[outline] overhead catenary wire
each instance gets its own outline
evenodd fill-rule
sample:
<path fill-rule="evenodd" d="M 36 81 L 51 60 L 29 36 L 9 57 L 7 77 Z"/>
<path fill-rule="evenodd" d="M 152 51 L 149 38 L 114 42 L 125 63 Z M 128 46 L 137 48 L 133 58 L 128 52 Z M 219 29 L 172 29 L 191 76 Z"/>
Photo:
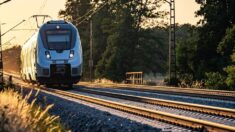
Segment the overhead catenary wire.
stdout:
<path fill-rule="evenodd" d="M 79 25 L 86 20 L 90 19 L 94 14 L 101 10 L 104 6 L 108 4 L 108 3 L 109 2 L 105 3 L 99 7 L 95 8 L 95 7 L 88 11 L 86 14 L 79 18 L 78 19 L 77 21 L 81 20 L 80 23 L 79 21 L 77 25 Z"/>
<path fill-rule="evenodd" d="M 82 22 L 84 22 L 85 20 L 90 19 L 92 16 L 101 10 L 104 6 L 107 5 L 108 3 L 105 3 L 102 5 L 95 10 L 94 10 L 94 12 L 91 13 L 90 15 L 88 14 L 87 15 L 85 14 L 87 17 L 82 20 L 80 22 L 78 22 L 78 25 L 80 25 Z M 82 16 L 82 17 L 85 17 L 85 16 Z M 90 11 L 88 12 L 89 13 Z M 93 11 L 93 10 L 92 11 Z"/>
<path fill-rule="evenodd" d="M 77 19 L 76 21 L 80 21 L 82 18 L 86 17 L 95 10 L 95 7 L 92 7 L 89 11 L 82 16 Z"/>
<path fill-rule="evenodd" d="M 35 32 L 39 29 L 33 28 L 31 19 L 33 18 L 31 17 L 27 18 L 29 19 L 24 20 L 24 22 L 20 28 L 10 30 L 11 32 L 13 31 L 18 32 L 18 31 L 23 33 L 17 35 L 17 37 L 16 36 L 14 37 L 16 41 L 17 44 L 18 42 L 18 45 L 22 45 L 23 44 L 29 39 L 30 39 L 33 34 L 35 34 Z M 7 46 L 9 41 L 6 42 L 2 45 L 6 47 L 9 47 Z M 17 40 L 16 38 L 24 38 L 22 40 L 22 41 Z M 26 37 L 26 36 L 30 36 L 31 37 Z"/>
<path fill-rule="evenodd" d="M 6 46 L 5 44 L 10 43 L 10 41 L 13 41 L 11 40 L 16 39 L 16 36 L 13 37 L 1 45 Z"/>
<path fill-rule="evenodd" d="M 48 0 L 44 0 L 42 4 L 39 9 L 37 14 L 41 14 L 46 5 L 47 1 Z"/>
<path fill-rule="evenodd" d="M 36 29 L 33 28 L 29 29 L 31 28 L 27 28 L 23 29 L 14 29 L 11 31 L 36 31 L 38 29 L 34 28 Z"/>

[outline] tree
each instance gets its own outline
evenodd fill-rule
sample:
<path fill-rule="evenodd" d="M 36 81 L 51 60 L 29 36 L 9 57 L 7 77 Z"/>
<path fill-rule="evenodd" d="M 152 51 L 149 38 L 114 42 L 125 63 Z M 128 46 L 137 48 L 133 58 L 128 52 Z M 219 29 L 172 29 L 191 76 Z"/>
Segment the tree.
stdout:
<path fill-rule="evenodd" d="M 152 61 L 154 58 L 151 50 L 155 49 L 156 37 L 154 38 L 150 30 L 146 30 L 142 29 L 141 24 L 145 19 L 155 17 L 160 17 L 160 14 L 154 12 L 155 6 L 150 6 L 155 4 L 158 8 L 159 6 L 158 0 L 154 1 L 148 1 L 140 0 L 142 1 L 129 0 L 124 1 L 118 1 L 112 10 L 116 14 L 112 14 L 113 18 L 111 22 L 113 26 L 112 29 L 112 33 L 108 35 L 107 42 L 107 47 L 103 54 L 101 59 L 96 67 L 96 76 L 100 78 L 103 77 L 116 81 L 120 81 L 125 79 L 125 72 L 130 71 L 142 71 L 146 72 L 155 71 L 150 65 L 146 63 L 148 59 L 151 64 L 151 62 L 155 63 L 157 61 Z"/>
<path fill-rule="evenodd" d="M 94 60 L 94 69 L 96 78 L 107 78 L 114 81 L 122 81 L 125 77 L 125 72 L 130 71 L 158 72 L 163 72 L 166 68 L 165 64 L 165 60 L 166 54 L 164 53 L 166 46 L 161 37 L 155 36 L 156 29 L 144 29 L 142 23 L 149 19 L 154 18 L 162 17 L 165 15 L 160 12 L 156 12 L 156 10 L 161 4 L 161 0 L 124 0 L 114 1 L 100 0 L 104 3 L 107 2 L 106 6 L 97 12 L 95 14 L 92 18 L 93 24 L 93 42 L 94 48 L 93 52 Z M 87 12 L 94 7 L 98 5 L 97 3 L 90 5 L 90 1 L 84 0 L 68 0 L 66 3 L 66 9 L 59 12 L 60 16 L 71 22 L 75 24 L 80 32 L 84 54 L 84 77 L 89 75 L 88 65 L 89 55 L 89 26 L 87 21 L 79 25 L 82 16 Z M 151 65 L 145 62 L 143 62 L 147 60 L 151 61 Z M 162 50 L 156 50 L 160 48 Z"/>
<path fill-rule="evenodd" d="M 222 74 L 218 72 L 209 72 L 207 73 L 206 74 L 206 78 L 205 85 L 207 88 L 214 89 L 220 89 L 218 90 L 224 89 L 222 90 L 227 89 L 227 87 L 225 81 L 226 77 Z"/>
<path fill-rule="evenodd" d="M 231 88 L 235 89 L 235 53 L 233 53 L 233 55 L 231 57 L 234 64 L 233 64 L 229 66 L 224 69 L 227 73 L 228 75 L 226 79 L 226 84 Z"/>
<path fill-rule="evenodd" d="M 199 34 L 199 39 L 197 43 L 197 53 L 196 60 L 198 63 L 196 67 L 198 74 L 197 78 L 200 79 L 204 77 L 206 72 L 213 72 L 218 71 L 223 72 L 222 68 L 228 64 L 223 58 L 217 51 L 217 48 L 220 42 L 225 34 L 227 28 L 232 26 L 231 25 L 235 22 L 235 16 L 234 12 L 235 8 L 235 1 L 233 0 L 228 0 L 224 1 L 220 0 L 196 0 L 197 3 L 201 5 L 200 11 L 196 11 L 198 16 L 203 16 L 203 17 L 199 22 L 202 26 L 198 28 Z"/>
<path fill-rule="evenodd" d="M 196 27 L 192 26 L 188 24 L 184 24 L 186 25 L 179 26 L 177 29 L 177 33 L 176 34 L 178 38 L 177 39 L 176 55 L 177 61 L 177 68 L 179 71 L 179 73 L 189 73 L 194 74 L 195 71 L 194 66 L 196 62 L 195 63 L 195 58 L 197 47 L 198 34 L 197 31 Z M 181 37 L 179 36 L 181 33 Z"/>
<path fill-rule="evenodd" d="M 197 65 L 197 61 L 196 63 L 195 59 L 197 51 L 197 46 L 198 36 L 197 27 L 193 26 L 189 24 L 183 24 L 185 25 L 177 26 L 176 31 L 177 40 L 176 51 L 176 59 L 178 75 L 179 79 L 181 83 L 184 83 L 184 85 L 191 86 L 197 75 L 197 72 L 195 66 Z"/>
<path fill-rule="evenodd" d="M 228 28 L 226 32 L 226 35 L 225 36 L 219 44 L 218 49 L 217 47 L 218 52 L 222 55 L 225 61 L 229 64 L 230 64 L 232 60 L 231 61 L 231 56 L 233 53 L 235 49 L 235 26 L 234 24 L 232 28 Z"/>
<path fill-rule="evenodd" d="M 80 35 L 82 47 L 83 47 L 83 75 L 85 78 L 89 76 L 88 60 L 89 60 L 89 22 L 87 21 L 82 22 L 84 23 L 80 23 L 80 21 L 85 19 L 84 15 L 95 6 L 90 4 L 90 0 L 67 0 L 66 4 L 65 5 L 65 10 L 61 10 L 59 13 L 59 16 L 72 23 L 77 27 Z"/>
<path fill-rule="evenodd" d="M 167 69 L 168 49 L 167 44 L 168 46 L 168 34 L 166 30 L 167 29 L 157 27 L 156 28 L 148 29 L 142 29 L 139 34 L 139 45 L 136 46 L 136 49 L 134 55 L 133 61 L 134 67 L 133 65 L 132 71 L 142 71 L 146 73 L 159 73 L 163 74 L 165 73 Z"/>
<path fill-rule="evenodd" d="M 223 69 L 227 74 L 226 83 L 229 87 L 234 88 L 235 88 L 235 64 L 234 66 L 235 60 L 235 25 L 233 25 L 233 27 L 228 29 L 225 36 L 220 43 L 218 49 L 218 50 L 223 56 L 225 61 L 226 60 L 229 64 L 230 65 Z"/>

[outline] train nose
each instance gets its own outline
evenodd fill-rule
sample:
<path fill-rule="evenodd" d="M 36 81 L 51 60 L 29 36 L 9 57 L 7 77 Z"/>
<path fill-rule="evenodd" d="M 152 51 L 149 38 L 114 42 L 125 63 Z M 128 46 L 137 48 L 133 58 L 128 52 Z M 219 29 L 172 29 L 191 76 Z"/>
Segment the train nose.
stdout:
<path fill-rule="evenodd" d="M 70 67 L 67 63 L 66 65 L 60 64 L 55 64 L 57 65 L 53 65 L 51 66 L 52 70 L 52 74 L 57 75 L 64 75 L 69 71 Z"/>
<path fill-rule="evenodd" d="M 52 51 L 54 50 L 50 51 L 50 54 L 51 58 L 49 59 L 54 60 L 66 60 L 70 59 L 69 55 L 70 57 L 70 50 L 63 50 L 62 52 Z"/>
<path fill-rule="evenodd" d="M 60 73 L 64 74 L 65 72 L 65 66 L 63 65 L 56 65 L 56 70 L 55 71 L 56 73 Z"/>

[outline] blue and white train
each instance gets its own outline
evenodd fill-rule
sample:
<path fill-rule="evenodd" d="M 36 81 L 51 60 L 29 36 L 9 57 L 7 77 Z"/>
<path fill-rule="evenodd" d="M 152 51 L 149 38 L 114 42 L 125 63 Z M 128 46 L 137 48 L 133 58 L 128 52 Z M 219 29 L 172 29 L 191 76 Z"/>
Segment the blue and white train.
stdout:
<path fill-rule="evenodd" d="M 80 38 L 78 31 L 75 26 L 65 21 L 59 20 L 57 21 L 49 21 L 41 26 L 38 32 L 37 32 L 22 46 L 21 57 L 21 76 L 25 81 L 34 82 L 41 84 L 51 85 L 52 84 L 62 84 L 71 86 L 74 83 L 78 83 L 82 75 L 82 63 L 83 65 L 82 48 Z"/>

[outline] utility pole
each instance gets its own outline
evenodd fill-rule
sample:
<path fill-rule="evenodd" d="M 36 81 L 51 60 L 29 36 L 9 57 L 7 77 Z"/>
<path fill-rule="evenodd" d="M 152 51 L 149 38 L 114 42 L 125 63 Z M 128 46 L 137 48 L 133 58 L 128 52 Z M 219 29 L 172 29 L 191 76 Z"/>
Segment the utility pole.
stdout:
<path fill-rule="evenodd" d="M 93 29 L 92 22 L 92 18 L 90 18 L 90 56 L 89 61 L 90 75 L 90 82 L 92 82 L 92 77 L 93 63 L 93 50 L 92 52 L 93 46 L 93 41 L 92 40 L 93 36 L 93 32 L 92 27 Z"/>
<path fill-rule="evenodd" d="M 3 82 L 4 84 L 3 77 L 3 66 L 2 51 L 2 41 L 1 38 L 2 40 L 1 35 L 2 37 L 1 30 L 1 26 L 2 24 L 0 20 L 0 90 L 4 89 L 3 88 Z M 11 1 L 12 0 L 6 0 L 2 2 L 1 1 L 0 5 L 4 4 Z"/>
<path fill-rule="evenodd" d="M 1 31 L 1 25 L 4 25 L 2 24 L 1 23 L 0 21 L 0 90 L 3 89 L 3 82 L 4 84 L 3 77 L 3 61 L 2 54 L 3 56 L 2 51 L 2 40 L 1 42 L 2 36 L 3 36 L 14 29 L 15 28 L 24 22 L 26 21 L 24 20 L 23 20 L 17 24 L 2 34 Z"/>
<path fill-rule="evenodd" d="M 175 85 L 174 82 L 175 84 L 174 80 L 175 80 L 177 76 L 176 75 L 176 52 L 175 47 L 176 49 L 175 38 L 176 38 L 175 35 L 175 0 L 169 0 L 171 1 L 165 0 L 163 1 L 167 2 L 170 6 L 170 15 L 169 32 L 169 50 L 168 54 L 169 52 L 168 58 L 169 56 L 169 63 L 168 61 L 169 69 L 168 68 L 169 76 L 169 81 L 170 85 Z"/>
<path fill-rule="evenodd" d="M 1 34 L 1 27 L 2 23 L 0 21 L 0 90 L 4 89 L 3 88 L 3 65 L 2 52 L 2 42 L 1 37 L 2 39 Z"/>
<path fill-rule="evenodd" d="M 107 5 L 107 3 L 106 3 L 102 5 L 95 10 L 91 10 L 84 15 L 83 17 L 86 17 L 83 19 L 81 19 L 79 23 L 78 24 L 78 25 L 82 23 L 87 20 L 91 23 L 89 24 L 90 26 L 90 52 L 89 63 L 88 61 L 89 65 L 89 75 L 90 73 L 89 78 L 90 82 L 92 82 L 93 72 L 93 64 L 94 66 L 93 59 L 93 39 L 92 41 L 93 35 L 93 30 L 92 17 L 99 11 Z"/>
<path fill-rule="evenodd" d="M 105 4 L 100 3 L 103 4 L 95 10 L 93 10 L 93 9 L 89 11 L 88 11 L 84 16 L 80 17 L 85 19 L 80 19 L 80 22 L 77 24 L 79 25 L 85 21 L 88 20 L 90 23 L 90 53 L 89 62 L 90 78 L 91 83 L 92 81 L 93 65 L 94 65 L 93 62 L 93 54 L 92 56 L 93 52 L 92 54 L 93 50 L 92 51 L 93 47 L 93 43 L 92 38 L 93 38 L 93 34 L 92 27 L 93 29 L 92 21 L 92 17 L 98 12 L 105 7 L 108 3 L 103 3 Z"/>

